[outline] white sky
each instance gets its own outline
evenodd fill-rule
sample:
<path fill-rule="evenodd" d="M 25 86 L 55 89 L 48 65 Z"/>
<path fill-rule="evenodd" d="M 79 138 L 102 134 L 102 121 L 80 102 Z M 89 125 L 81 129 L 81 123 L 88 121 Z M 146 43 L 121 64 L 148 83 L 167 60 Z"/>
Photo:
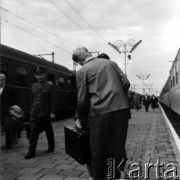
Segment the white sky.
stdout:
<path fill-rule="evenodd" d="M 128 62 L 127 69 L 127 74 L 131 84 L 138 84 L 135 89 L 142 93 L 142 81 L 136 75 L 151 75 L 145 82 L 149 87 L 152 83 L 154 90 L 149 93 L 154 93 L 157 89 L 159 92 L 167 79 L 172 63 L 167 61 L 173 61 L 180 47 L 180 0 L 89 0 L 14 0 L 1 0 L 1 31 L 1 43 L 6 45 L 31 54 L 47 54 L 55 52 L 55 62 L 59 64 L 63 65 L 72 70 L 73 64 L 71 59 L 73 50 L 80 46 L 86 46 L 90 51 L 103 53 L 107 53 L 113 61 L 117 63 L 124 72 L 124 53 L 120 54 L 109 45 L 108 42 L 114 44 L 118 39 L 127 42 L 130 38 L 137 42 L 143 40 L 132 53 L 132 59 Z M 50 61 L 51 57 L 45 56 Z M 130 45 L 126 48 L 130 51 Z M 123 47 L 119 48 L 122 52 Z M 92 54 L 95 56 L 98 54 Z"/>

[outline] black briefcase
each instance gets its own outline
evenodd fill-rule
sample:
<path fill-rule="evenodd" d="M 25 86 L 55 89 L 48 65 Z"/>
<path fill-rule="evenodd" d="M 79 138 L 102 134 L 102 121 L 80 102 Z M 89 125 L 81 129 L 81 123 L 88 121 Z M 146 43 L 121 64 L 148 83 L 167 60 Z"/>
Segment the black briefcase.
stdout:
<path fill-rule="evenodd" d="M 90 156 L 91 152 L 90 151 L 90 143 L 89 132 L 79 130 L 75 127 L 64 127 L 65 141 L 65 152 L 79 163 L 82 164 L 86 164 L 90 162 Z"/>

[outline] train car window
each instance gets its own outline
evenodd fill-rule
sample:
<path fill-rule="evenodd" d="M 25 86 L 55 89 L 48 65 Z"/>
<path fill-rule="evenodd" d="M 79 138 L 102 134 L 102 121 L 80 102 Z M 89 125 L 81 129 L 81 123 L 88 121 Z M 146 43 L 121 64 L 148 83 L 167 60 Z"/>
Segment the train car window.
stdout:
<path fill-rule="evenodd" d="M 1 73 L 5 74 L 6 76 L 8 69 L 8 64 L 4 62 L 0 62 L 0 69 Z"/>
<path fill-rule="evenodd" d="M 67 81 L 67 86 L 68 90 L 72 90 L 72 82 L 69 78 Z"/>
<path fill-rule="evenodd" d="M 176 84 L 180 83 L 179 82 L 179 60 L 177 60 L 176 63 Z"/>
<path fill-rule="evenodd" d="M 173 77 L 173 69 L 171 69 L 170 73 L 171 85 L 171 89 L 174 85 L 174 83 L 173 80 L 174 82 Z"/>
<path fill-rule="evenodd" d="M 51 73 L 48 73 L 47 80 L 54 84 L 55 86 L 55 75 Z"/>
<path fill-rule="evenodd" d="M 60 77 L 58 78 L 59 84 L 60 89 L 65 89 L 65 81 L 64 77 Z"/>
<path fill-rule="evenodd" d="M 176 65 L 176 71 L 180 70 L 179 69 L 179 60 L 177 58 Z"/>
<path fill-rule="evenodd" d="M 27 85 L 27 69 L 23 67 L 16 67 L 16 85 L 24 87 L 28 86 Z"/>
<path fill-rule="evenodd" d="M 171 89 L 173 86 L 173 81 L 171 79 Z"/>
<path fill-rule="evenodd" d="M 179 82 L 178 76 L 178 72 L 176 72 L 176 84 L 180 83 Z"/>
<path fill-rule="evenodd" d="M 173 86 L 175 86 L 175 76 L 173 76 Z"/>
<path fill-rule="evenodd" d="M 176 84 L 176 70 L 174 65 L 173 70 L 173 86 L 177 85 Z"/>

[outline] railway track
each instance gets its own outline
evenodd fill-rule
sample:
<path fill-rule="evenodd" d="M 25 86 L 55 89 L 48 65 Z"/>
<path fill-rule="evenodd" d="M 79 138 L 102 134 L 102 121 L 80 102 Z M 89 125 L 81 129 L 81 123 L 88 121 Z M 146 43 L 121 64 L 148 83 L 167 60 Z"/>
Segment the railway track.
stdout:
<path fill-rule="evenodd" d="M 166 115 L 170 122 L 177 134 L 180 139 L 180 115 L 176 113 L 168 107 L 163 104 L 161 104 L 162 107 Z"/>

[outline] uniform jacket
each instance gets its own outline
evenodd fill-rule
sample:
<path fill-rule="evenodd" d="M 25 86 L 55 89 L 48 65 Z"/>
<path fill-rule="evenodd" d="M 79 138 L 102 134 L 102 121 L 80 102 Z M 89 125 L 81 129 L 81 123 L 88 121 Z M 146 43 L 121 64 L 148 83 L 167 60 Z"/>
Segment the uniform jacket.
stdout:
<path fill-rule="evenodd" d="M 113 62 L 105 59 L 99 58 L 92 58 L 84 64 L 81 69 L 77 72 L 76 79 L 78 91 L 78 107 L 77 105 L 78 116 L 82 124 L 90 117 L 96 116 L 96 115 L 114 111 L 122 109 L 129 108 L 127 96 L 127 92 L 130 85 L 128 80 L 120 68 Z"/>
<path fill-rule="evenodd" d="M 54 86 L 52 83 L 46 81 L 41 84 L 41 85 L 37 82 L 32 85 L 33 101 L 31 109 L 31 120 L 34 120 L 34 118 L 39 117 L 49 117 L 51 113 L 55 114 L 56 98 L 56 94 Z"/>

